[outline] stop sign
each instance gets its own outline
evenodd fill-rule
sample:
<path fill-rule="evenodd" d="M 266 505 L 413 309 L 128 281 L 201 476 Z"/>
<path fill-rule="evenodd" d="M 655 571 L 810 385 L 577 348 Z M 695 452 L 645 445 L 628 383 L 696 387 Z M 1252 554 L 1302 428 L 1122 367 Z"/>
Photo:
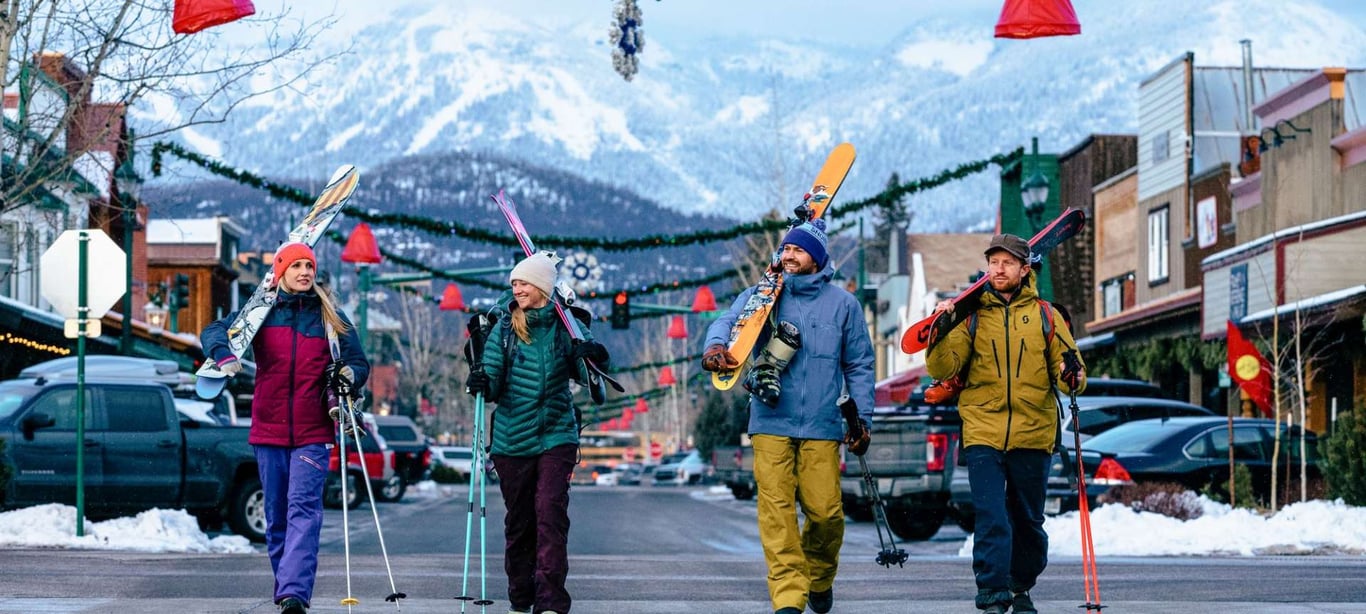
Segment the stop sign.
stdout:
<path fill-rule="evenodd" d="M 649 447 L 650 453 L 651 458 L 662 458 L 662 445 L 658 442 L 651 442 Z"/>
<path fill-rule="evenodd" d="M 83 237 L 88 238 L 86 269 L 86 305 L 89 309 L 87 319 L 99 319 L 126 293 L 128 282 L 125 252 L 100 229 L 66 230 L 41 256 L 40 290 L 43 297 L 63 316 L 68 319 L 79 317 L 78 309 L 79 247 Z"/>

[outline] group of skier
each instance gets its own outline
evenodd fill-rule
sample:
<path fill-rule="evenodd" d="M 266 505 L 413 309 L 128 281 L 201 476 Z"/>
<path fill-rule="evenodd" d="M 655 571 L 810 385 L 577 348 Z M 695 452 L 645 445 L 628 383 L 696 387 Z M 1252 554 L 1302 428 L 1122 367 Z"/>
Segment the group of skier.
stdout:
<path fill-rule="evenodd" d="M 823 220 L 812 218 L 786 233 L 776 263 L 783 277 L 783 291 L 769 317 L 770 326 L 750 356 L 734 356 L 727 349 L 731 331 L 754 289 L 744 292 L 707 330 L 701 368 L 710 371 L 731 370 L 751 360 L 748 432 L 753 443 L 759 532 L 768 572 L 769 597 L 775 614 L 831 611 L 845 525 L 839 481 L 842 445 L 861 457 L 870 444 L 874 396 L 874 351 L 860 301 L 835 283 Z M 1029 593 L 1046 564 L 1047 536 L 1043 530 L 1044 485 L 1059 426 L 1051 388 L 1071 392 L 1085 387 L 1084 367 L 1066 351 L 1074 345 L 1065 323 L 1037 297 L 1028 242 L 1014 235 L 997 235 L 985 251 L 988 284 L 971 326 L 960 325 L 927 352 L 928 373 L 939 380 L 967 374 L 958 401 L 976 518 L 973 558 L 977 608 L 995 614 L 1036 612 Z M 569 476 L 577 458 L 579 423 L 571 396 L 570 381 L 588 382 L 585 360 L 604 366 L 608 350 L 590 336 L 576 340 L 555 313 L 556 258 L 543 251 L 523 259 L 509 274 L 510 290 L 497 301 L 483 352 L 466 383 L 467 392 L 496 403 L 486 448 L 498 469 L 505 506 L 505 568 L 511 613 L 568 614 L 572 602 L 568 589 Z M 369 370 L 355 329 L 316 282 L 317 258 L 306 244 L 290 242 L 276 252 L 273 270 L 278 298 L 252 341 L 257 370 L 250 439 L 256 453 L 265 499 L 267 550 L 275 577 L 274 600 L 284 614 L 303 614 L 310 605 L 316 572 L 329 446 L 336 438 L 333 390 L 363 387 Z M 228 347 L 228 331 L 237 314 L 230 314 L 202 331 L 204 352 L 229 377 L 240 370 L 240 359 Z M 836 403 L 845 396 L 857 407 L 857 429 L 846 427 Z M 341 351 L 328 347 L 329 328 Z M 955 304 L 946 300 L 936 310 L 951 311 Z M 1051 330 L 1037 323 L 1051 317 Z"/>

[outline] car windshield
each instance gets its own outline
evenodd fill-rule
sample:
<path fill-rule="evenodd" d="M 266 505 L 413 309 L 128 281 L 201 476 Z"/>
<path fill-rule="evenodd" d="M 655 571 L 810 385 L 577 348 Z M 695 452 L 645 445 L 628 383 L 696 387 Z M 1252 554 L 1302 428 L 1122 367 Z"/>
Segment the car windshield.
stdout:
<path fill-rule="evenodd" d="M 447 450 L 443 452 L 443 458 L 454 460 L 467 460 L 472 459 L 472 451 L 464 450 Z"/>
<path fill-rule="evenodd" d="M 11 381 L 0 383 L 0 419 L 7 418 L 20 408 L 26 399 L 34 394 L 37 388 L 28 382 Z"/>
<path fill-rule="evenodd" d="M 384 425 L 380 424 L 378 428 L 380 434 L 387 441 L 395 442 L 410 441 L 416 441 L 420 439 L 413 429 L 404 425 Z"/>
<path fill-rule="evenodd" d="M 1172 432 L 1170 422 L 1158 419 L 1133 422 L 1117 426 L 1088 440 L 1085 445 L 1086 449 L 1104 452 L 1119 453 L 1145 451 L 1155 444 L 1166 434 Z"/>
<path fill-rule="evenodd" d="M 661 464 L 672 464 L 682 462 L 689 456 L 689 452 L 678 452 L 664 458 Z"/>

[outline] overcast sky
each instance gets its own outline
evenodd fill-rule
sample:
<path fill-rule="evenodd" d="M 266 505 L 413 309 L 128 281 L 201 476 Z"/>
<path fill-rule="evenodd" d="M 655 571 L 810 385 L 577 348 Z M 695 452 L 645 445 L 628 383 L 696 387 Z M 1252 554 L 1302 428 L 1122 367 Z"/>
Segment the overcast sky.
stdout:
<path fill-rule="evenodd" d="M 818 35 L 847 40 L 863 39 L 874 44 L 885 42 L 922 19 L 940 18 L 978 24 L 985 30 L 993 29 L 1004 0 L 637 0 L 643 15 L 646 36 L 673 41 L 705 38 L 711 35 L 744 35 L 801 39 Z M 605 0 L 441 0 L 449 2 L 496 7 L 501 11 L 552 24 L 592 21 L 610 24 L 614 2 Z M 346 30 L 354 30 L 408 0 L 257 0 L 255 4 L 262 14 L 276 13 L 286 4 L 310 17 L 322 17 L 335 10 Z M 1316 0 L 1320 5 L 1360 24 L 1366 25 L 1366 0 Z M 1110 1 L 1141 2 L 1145 0 L 1072 0 L 1084 32 L 1088 12 L 1103 11 Z"/>

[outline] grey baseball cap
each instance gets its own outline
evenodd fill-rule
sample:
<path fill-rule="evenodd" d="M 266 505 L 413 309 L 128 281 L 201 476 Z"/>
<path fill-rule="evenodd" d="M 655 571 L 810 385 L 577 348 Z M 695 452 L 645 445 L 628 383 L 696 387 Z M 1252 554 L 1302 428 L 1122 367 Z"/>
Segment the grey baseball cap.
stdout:
<path fill-rule="evenodd" d="M 1018 236 L 1011 234 L 996 234 L 992 239 L 988 248 L 984 251 L 984 255 L 988 256 L 994 251 L 999 250 L 1003 250 L 1018 258 L 1025 263 L 1030 263 L 1030 248 L 1027 241 Z"/>

